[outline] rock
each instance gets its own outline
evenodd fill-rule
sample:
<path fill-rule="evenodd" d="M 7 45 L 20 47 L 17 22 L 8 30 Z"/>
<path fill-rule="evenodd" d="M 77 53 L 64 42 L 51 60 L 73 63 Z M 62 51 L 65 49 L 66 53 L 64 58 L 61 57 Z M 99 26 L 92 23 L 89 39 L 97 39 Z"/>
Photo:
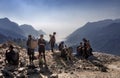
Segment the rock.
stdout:
<path fill-rule="evenodd" d="M 62 73 L 61 69 L 60 71 L 59 69 L 59 73 Z"/>
<path fill-rule="evenodd" d="M 4 66 L 0 65 L 0 69 L 4 68 L 2 67 Z"/>
<path fill-rule="evenodd" d="M 74 74 L 74 72 L 69 73 L 72 74 Z"/>
<path fill-rule="evenodd" d="M 53 74 L 49 77 L 52 78 L 58 78 L 58 74 Z"/>
<path fill-rule="evenodd" d="M 80 69 L 80 67 L 75 68 L 78 69 Z"/>
<path fill-rule="evenodd" d="M 63 72 L 68 73 L 66 70 Z"/>
<path fill-rule="evenodd" d="M 32 69 L 36 68 L 34 64 L 30 64 L 32 65 L 28 65 L 28 69 Z"/>
<path fill-rule="evenodd" d="M 15 69 L 15 66 L 11 66 L 13 65 L 5 67 L 5 70 L 12 71 L 12 73 Z"/>
<path fill-rule="evenodd" d="M 22 67 L 18 69 L 18 72 L 21 72 L 25 70 L 25 67 Z"/>
<path fill-rule="evenodd" d="M 14 78 L 13 74 L 7 70 L 2 70 L 2 72 L 5 77 L 6 78 Z"/>
<path fill-rule="evenodd" d="M 26 64 L 25 60 L 21 60 L 20 63 L 20 67 L 24 67 Z"/>
<path fill-rule="evenodd" d="M 39 74 L 40 73 L 40 69 L 39 68 L 35 68 L 34 71 L 34 73 Z"/>
<path fill-rule="evenodd" d="M 30 75 L 34 73 L 34 70 L 30 69 L 27 70 L 27 75 Z"/>
<path fill-rule="evenodd" d="M 16 78 L 26 78 L 24 74 L 22 73 L 20 74 L 18 74 Z"/>
<path fill-rule="evenodd" d="M 0 66 L 3 62 L 3 59 L 0 59 Z"/>
<path fill-rule="evenodd" d="M 107 69 L 105 68 L 100 68 L 100 71 L 103 72 L 107 72 Z"/>
<path fill-rule="evenodd" d="M 0 78 L 4 78 L 2 73 L 0 73 Z"/>

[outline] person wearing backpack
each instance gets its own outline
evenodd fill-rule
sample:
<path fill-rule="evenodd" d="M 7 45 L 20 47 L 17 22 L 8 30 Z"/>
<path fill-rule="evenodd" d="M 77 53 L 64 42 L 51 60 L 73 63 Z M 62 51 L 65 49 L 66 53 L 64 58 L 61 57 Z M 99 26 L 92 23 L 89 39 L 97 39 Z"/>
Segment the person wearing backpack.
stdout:
<path fill-rule="evenodd" d="M 38 46 L 39 56 L 39 60 L 43 59 L 41 58 L 43 57 L 45 63 L 46 63 L 45 52 L 45 48 L 46 42 L 43 37 L 45 36 L 41 35 L 40 34 L 40 39 L 38 39 Z"/>
<path fill-rule="evenodd" d="M 56 32 L 53 32 L 53 35 L 50 35 L 50 41 L 49 42 L 51 46 L 51 51 L 54 52 L 55 43 L 56 41 L 56 37 L 55 39 Z"/>
<path fill-rule="evenodd" d="M 31 65 L 32 64 L 34 59 L 34 49 L 32 47 L 32 40 L 33 40 L 31 35 L 28 35 L 28 39 L 26 44 L 27 46 L 27 53 L 29 57 L 29 61 Z"/>

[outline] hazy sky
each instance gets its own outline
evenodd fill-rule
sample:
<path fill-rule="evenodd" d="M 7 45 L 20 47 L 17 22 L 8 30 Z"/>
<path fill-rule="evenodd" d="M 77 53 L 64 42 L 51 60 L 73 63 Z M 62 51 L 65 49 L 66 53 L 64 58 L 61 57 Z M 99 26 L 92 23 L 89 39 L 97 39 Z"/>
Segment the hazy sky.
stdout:
<path fill-rule="evenodd" d="M 82 26 L 89 21 L 96 21 L 106 19 L 115 19 L 120 18 L 120 0 L 0 0 L 0 18 L 7 17 L 11 20 L 16 22 L 21 25 L 22 24 L 29 24 L 34 26 L 34 28 L 38 30 L 41 29 L 47 33 L 48 34 L 53 32 L 54 31 L 58 32 L 57 33 L 57 37 L 60 38 L 64 38 L 78 28 Z"/>

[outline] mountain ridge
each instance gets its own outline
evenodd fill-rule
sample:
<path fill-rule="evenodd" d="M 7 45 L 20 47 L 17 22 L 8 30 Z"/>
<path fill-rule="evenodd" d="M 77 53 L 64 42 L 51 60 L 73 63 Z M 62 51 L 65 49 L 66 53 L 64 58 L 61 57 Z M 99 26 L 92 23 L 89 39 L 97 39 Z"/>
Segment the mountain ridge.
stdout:
<path fill-rule="evenodd" d="M 108 52 L 114 54 L 118 54 L 120 55 L 119 51 L 120 53 L 119 47 L 120 47 L 119 43 L 118 45 L 120 38 L 120 33 L 119 35 L 120 31 L 119 32 L 120 28 L 120 19 L 116 19 L 118 20 L 107 20 L 103 21 L 105 20 L 94 22 L 90 22 L 86 23 L 83 27 L 79 28 L 67 37 L 65 42 L 70 46 L 74 46 L 74 47 L 78 45 L 79 45 L 80 41 L 82 41 L 82 38 L 88 38 L 86 39 L 90 40 L 92 46 L 95 51 L 103 51 Z"/>
<path fill-rule="evenodd" d="M 34 36 L 35 35 L 36 38 L 36 33 L 38 38 L 38 35 L 43 34 L 45 34 L 42 30 L 38 31 L 34 29 L 32 25 L 29 25 L 28 30 L 27 31 L 21 28 L 21 25 L 19 25 L 15 22 L 11 21 L 9 18 L 5 17 L 6 18 L 0 18 L 0 32 L 1 38 L 0 43 L 4 42 L 5 41 L 15 39 L 20 39 L 18 38 L 23 39 L 25 39 L 29 36 L 27 35 L 31 35 L 30 34 Z M 28 34 L 29 29 L 31 29 L 31 30 Z M 34 35 L 32 32 L 34 31 Z M 26 25 L 28 24 L 23 24 Z"/>

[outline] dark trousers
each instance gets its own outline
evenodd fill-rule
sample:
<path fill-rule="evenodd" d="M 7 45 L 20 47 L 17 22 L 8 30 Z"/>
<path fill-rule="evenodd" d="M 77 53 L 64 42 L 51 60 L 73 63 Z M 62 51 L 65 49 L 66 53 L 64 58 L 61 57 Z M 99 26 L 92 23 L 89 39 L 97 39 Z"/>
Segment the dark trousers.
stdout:
<path fill-rule="evenodd" d="M 28 54 L 30 63 L 32 63 L 34 59 L 34 49 L 28 48 L 28 52 L 27 50 Z"/>
<path fill-rule="evenodd" d="M 39 57 L 43 56 L 45 62 L 46 62 L 45 53 L 45 46 L 43 45 L 39 45 L 39 50 L 38 48 L 39 53 Z"/>
<path fill-rule="evenodd" d="M 53 47 L 54 49 L 55 42 L 51 42 L 51 51 L 54 52 Z"/>

